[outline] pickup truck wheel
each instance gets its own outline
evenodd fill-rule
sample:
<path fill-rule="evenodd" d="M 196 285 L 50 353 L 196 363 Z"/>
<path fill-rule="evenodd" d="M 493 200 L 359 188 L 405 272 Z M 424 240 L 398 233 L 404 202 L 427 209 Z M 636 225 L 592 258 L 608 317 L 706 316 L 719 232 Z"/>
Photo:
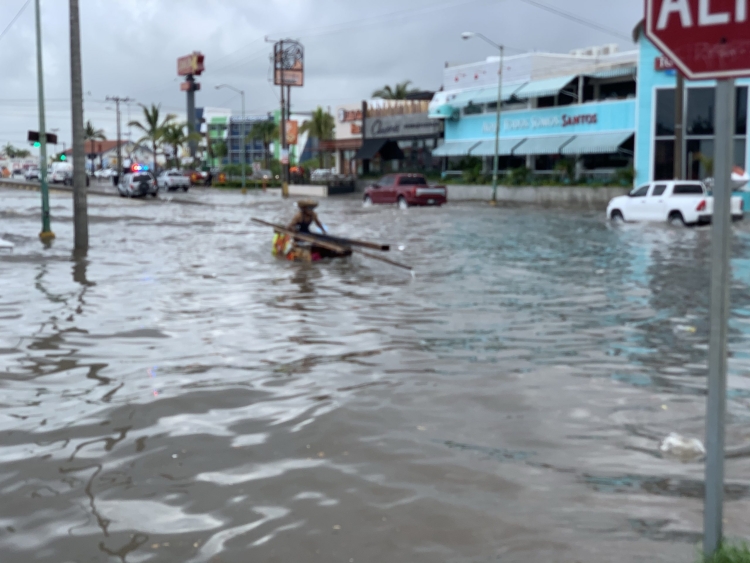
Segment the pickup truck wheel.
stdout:
<path fill-rule="evenodd" d="M 668 224 L 675 226 L 685 226 L 686 224 L 682 215 L 679 211 L 674 211 L 669 214 L 668 219 Z"/>
<path fill-rule="evenodd" d="M 373 204 L 372 200 L 370 196 L 365 196 L 363 202 L 363 206 L 366 207 L 371 207 Z"/>
<path fill-rule="evenodd" d="M 401 209 L 406 209 L 410 206 L 406 200 L 403 196 L 399 196 L 398 199 L 398 207 Z"/>
<path fill-rule="evenodd" d="M 611 213 L 610 217 L 612 221 L 617 222 L 624 222 L 624 218 L 621 211 L 616 209 L 611 212 Z"/>

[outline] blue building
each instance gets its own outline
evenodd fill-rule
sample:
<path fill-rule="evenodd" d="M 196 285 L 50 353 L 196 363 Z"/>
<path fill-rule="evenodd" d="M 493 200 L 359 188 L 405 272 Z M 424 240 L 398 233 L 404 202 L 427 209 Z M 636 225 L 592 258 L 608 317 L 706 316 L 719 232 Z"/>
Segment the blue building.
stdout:
<path fill-rule="evenodd" d="M 264 147 L 261 139 L 248 138 L 250 135 L 254 124 L 260 122 L 273 119 L 269 116 L 247 116 L 243 122 L 242 118 L 231 116 L 227 132 L 228 162 L 231 164 L 241 164 L 242 160 L 242 150 L 245 149 L 245 162 L 249 164 L 255 162 L 264 162 Z M 245 140 L 243 144 L 243 137 Z"/>
<path fill-rule="evenodd" d="M 561 160 L 573 161 L 578 178 L 605 179 L 632 168 L 636 183 L 673 177 L 676 74 L 671 66 L 637 28 L 634 34 L 636 49 L 623 53 L 614 45 L 575 51 L 568 54 L 532 53 L 506 58 L 503 67 L 501 132 L 499 150 L 501 171 L 525 166 L 537 176 L 554 173 Z M 446 168 L 455 167 L 458 161 L 467 157 L 480 157 L 487 172 L 491 169 L 495 150 L 499 57 L 491 57 L 483 62 L 444 68 L 444 89 L 436 94 L 430 105 L 430 117 L 445 120 L 444 144 L 432 153 L 446 158 Z M 712 175 L 714 103 L 714 82 L 686 82 L 684 110 L 685 137 L 682 149 L 686 179 L 703 179 Z M 748 80 L 739 80 L 734 164 L 744 168 L 747 161 Z"/>

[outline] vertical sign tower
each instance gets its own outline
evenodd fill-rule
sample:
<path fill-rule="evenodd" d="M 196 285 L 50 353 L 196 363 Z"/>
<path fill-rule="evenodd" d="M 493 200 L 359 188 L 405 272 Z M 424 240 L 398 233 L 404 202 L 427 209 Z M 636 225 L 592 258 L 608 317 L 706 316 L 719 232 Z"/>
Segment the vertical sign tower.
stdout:
<path fill-rule="evenodd" d="M 185 77 L 185 82 L 181 83 L 181 90 L 187 92 L 187 113 L 188 135 L 198 131 L 196 120 L 195 101 L 195 92 L 200 90 L 200 83 L 195 82 L 195 76 L 200 76 L 205 69 L 204 64 L 204 55 L 197 51 L 189 55 L 179 58 L 177 63 L 178 75 Z M 191 158 L 195 159 L 197 148 L 197 142 L 191 139 L 189 145 Z"/>
<path fill-rule="evenodd" d="M 289 141 L 287 133 L 287 124 L 291 111 L 291 87 L 302 87 L 304 83 L 304 48 L 298 41 L 288 39 L 275 42 L 273 59 L 274 67 L 274 84 L 281 87 L 281 116 L 279 129 L 280 133 L 282 174 L 283 179 L 282 192 L 284 196 L 288 196 L 289 168 Z"/>

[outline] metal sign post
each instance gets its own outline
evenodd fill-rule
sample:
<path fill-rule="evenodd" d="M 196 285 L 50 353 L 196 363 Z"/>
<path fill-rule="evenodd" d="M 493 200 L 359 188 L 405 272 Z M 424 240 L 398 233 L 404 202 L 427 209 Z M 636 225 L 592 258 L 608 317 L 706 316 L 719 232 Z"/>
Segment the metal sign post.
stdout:
<path fill-rule="evenodd" d="M 716 93 L 715 126 L 715 176 L 711 255 L 710 334 L 706 438 L 707 453 L 705 474 L 704 539 L 704 553 L 710 557 L 720 547 L 723 537 L 723 499 L 727 358 L 727 339 L 729 307 L 731 232 L 731 178 L 735 113 L 735 87 L 733 78 L 717 82 Z"/>

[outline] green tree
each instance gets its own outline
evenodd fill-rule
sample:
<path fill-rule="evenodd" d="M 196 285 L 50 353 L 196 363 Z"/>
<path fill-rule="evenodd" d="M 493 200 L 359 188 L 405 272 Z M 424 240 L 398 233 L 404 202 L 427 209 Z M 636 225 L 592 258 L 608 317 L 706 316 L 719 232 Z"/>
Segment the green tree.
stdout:
<path fill-rule="evenodd" d="M 270 169 L 270 144 L 274 141 L 279 138 L 279 125 L 270 120 L 265 120 L 254 123 L 247 139 L 261 139 L 264 149 L 264 159 L 265 169 Z"/>
<path fill-rule="evenodd" d="M 173 163 L 174 167 L 179 167 L 179 152 L 182 147 L 191 141 L 200 141 L 201 135 L 197 133 L 187 133 L 188 128 L 186 123 L 170 123 L 165 127 L 162 138 L 162 141 L 172 149 L 174 162 Z"/>
<path fill-rule="evenodd" d="M 318 152 L 319 158 L 319 162 L 324 165 L 325 158 L 324 152 L 320 147 L 320 142 L 329 140 L 333 138 L 335 123 L 332 115 L 328 113 L 320 106 L 312 113 L 312 119 L 303 123 L 300 129 L 300 133 L 307 133 L 318 140 L 319 144 Z"/>
<path fill-rule="evenodd" d="M 156 174 L 157 171 L 157 147 L 162 142 L 166 128 L 177 118 L 172 114 L 168 114 L 160 121 L 160 105 L 153 105 L 149 108 L 142 104 L 144 119 L 143 123 L 134 120 L 129 123 L 130 126 L 140 130 L 144 134 L 135 144 L 139 144 L 146 141 L 150 141 L 153 154 L 153 169 Z"/>
<path fill-rule="evenodd" d="M 90 143 L 88 147 L 91 158 L 91 170 L 94 171 L 94 152 L 95 154 L 94 145 L 94 141 L 101 140 L 106 140 L 105 132 L 101 129 L 96 129 L 93 125 L 91 121 L 87 121 L 84 130 L 84 139 Z"/>
<path fill-rule="evenodd" d="M 20 158 L 26 158 L 30 156 L 30 151 L 25 149 L 18 149 L 9 143 L 4 147 L 2 152 L 4 152 L 7 158 L 11 159 Z"/>
<path fill-rule="evenodd" d="M 412 82 L 409 80 L 396 84 L 394 88 L 387 84 L 384 88 L 375 91 L 372 95 L 375 98 L 379 98 L 389 100 L 401 100 L 406 99 L 408 93 L 417 91 L 415 88 L 408 88 Z"/>

